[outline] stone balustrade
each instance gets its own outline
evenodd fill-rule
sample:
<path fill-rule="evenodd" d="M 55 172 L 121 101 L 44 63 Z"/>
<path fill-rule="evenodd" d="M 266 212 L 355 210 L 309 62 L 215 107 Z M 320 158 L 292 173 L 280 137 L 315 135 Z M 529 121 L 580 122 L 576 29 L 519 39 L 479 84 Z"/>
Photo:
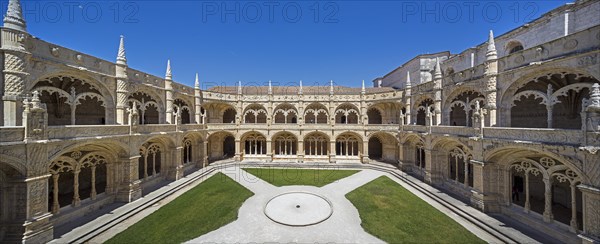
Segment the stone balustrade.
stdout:
<path fill-rule="evenodd" d="M 474 136 L 478 133 L 477 132 L 473 127 L 453 126 L 432 126 L 431 129 L 432 134 L 452 135 L 466 137 L 470 137 Z"/>
<path fill-rule="evenodd" d="M 141 125 L 137 126 L 136 132 L 142 134 L 146 134 L 164 132 L 172 132 L 176 131 L 176 125 L 172 124 L 148 124 L 146 125 Z"/>
<path fill-rule="evenodd" d="M 0 127 L 0 142 L 12 142 L 23 141 L 24 139 L 24 127 Z"/>
<path fill-rule="evenodd" d="M 484 129 L 483 136 L 484 138 L 508 140 L 530 142 L 536 142 L 552 144 L 562 144 L 579 145 L 584 143 L 582 130 L 551 129 L 539 128 L 518 128 L 496 127 L 488 127 Z"/>
<path fill-rule="evenodd" d="M 92 137 L 106 136 L 125 135 L 129 134 L 129 126 L 125 125 L 67 125 L 63 126 L 48 126 L 48 139 L 67 139 L 71 138 Z"/>

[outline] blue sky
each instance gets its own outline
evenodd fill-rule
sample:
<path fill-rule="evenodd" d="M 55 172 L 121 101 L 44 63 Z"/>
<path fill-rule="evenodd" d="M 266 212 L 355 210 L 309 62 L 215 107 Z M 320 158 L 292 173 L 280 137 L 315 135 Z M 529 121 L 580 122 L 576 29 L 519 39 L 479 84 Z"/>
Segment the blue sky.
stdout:
<path fill-rule="evenodd" d="M 119 35 L 125 35 L 128 63 L 130 67 L 163 77 L 167 59 L 171 58 L 174 80 L 192 86 L 197 71 L 204 87 L 215 85 L 234 85 L 240 80 L 245 84 L 266 84 L 270 80 L 279 85 L 296 84 L 301 79 L 305 85 L 328 83 L 330 79 L 339 85 L 358 87 L 363 79 L 370 85 L 370 81 L 387 73 L 417 55 L 447 50 L 456 53 L 485 41 L 490 28 L 499 35 L 534 19 L 552 9 L 572 1 L 493 1 L 487 2 L 437 1 L 276 1 L 26 1 L 22 2 L 30 34 L 41 39 L 114 62 L 116 57 Z M 2 13 L 6 8 L 6 1 L 2 0 Z"/>

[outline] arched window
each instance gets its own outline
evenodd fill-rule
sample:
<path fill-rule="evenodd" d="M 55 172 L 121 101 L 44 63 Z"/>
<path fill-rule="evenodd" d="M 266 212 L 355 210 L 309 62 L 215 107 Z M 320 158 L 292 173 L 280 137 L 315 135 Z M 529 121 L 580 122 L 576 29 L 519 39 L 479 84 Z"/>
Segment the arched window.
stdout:
<path fill-rule="evenodd" d="M 39 81 L 32 90 L 40 92 L 40 99 L 42 103 L 46 104 L 48 113 L 48 125 L 95 125 L 106 124 L 105 98 L 101 94 L 97 87 L 81 79 L 64 76 L 59 77 L 54 77 Z"/>
<path fill-rule="evenodd" d="M 307 124 L 327 124 L 328 122 L 328 113 L 327 109 L 324 105 L 316 103 L 314 103 L 306 107 L 304 114 L 304 123 Z"/>
<path fill-rule="evenodd" d="M 340 135 L 336 140 L 336 155 L 343 156 L 359 156 L 360 146 L 360 139 L 355 136 L 355 135 L 350 134 L 346 134 L 344 135 Z"/>
<path fill-rule="evenodd" d="M 382 117 L 381 113 L 378 109 L 372 108 L 367 111 L 368 120 L 368 124 L 382 124 Z"/>
<path fill-rule="evenodd" d="M 49 198 L 49 209 L 54 214 L 58 214 L 61 207 L 71 204 L 74 207 L 80 206 L 81 199 L 87 199 L 96 200 L 98 194 L 105 192 L 107 185 L 107 170 L 106 165 L 109 161 L 97 152 L 88 152 L 74 151 L 68 154 L 59 157 L 50 164 L 49 169 L 49 173 L 53 176 L 48 180 L 50 181 Z"/>
<path fill-rule="evenodd" d="M 594 83 L 600 82 L 591 76 L 574 73 L 561 72 L 541 75 L 523 84 L 515 84 L 509 88 L 507 93 L 510 105 L 510 126 L 514 127 L 531 128 L 548 128 L 581 129 L 581 119 L 582 103 L 584 98 L 589 98 L 590 89 Z M 514 94 L 511 98 L 509 94 Z"/>
<path fill-rule="evenodd" d="M 266 138 L 260 134 L 256 133 L 251 133 L 244 137 L 244 151 L 246 155 L 262 155 L 266 154 Z"/>
<path fill-rule="evenodd" d="M 507 44 L 506 49 L 508 52 L 508 54 L 511 54 L 520 51 L 524 49 L 523 45 L 520 42 L 516 41 L 512 41 Z"/>
<path fill-rule="evenodd" d="M 336 120 L 336 124 L 358 124 L 359 122 L 359 114 L 358 110 L 355 106 L 348 104 L 343 104 L 336 108 L 335 112 Z"/>
<path fill-rule="evenodd" d="M 139 169 L 138 167 L 139 173 L 139 179 L 146 179 L 150 176 L 154 176 L 160 172 L 161 165 L 161 148 L 158 144 L 152 143 L 154 144 L 145 145 L 140 148 Z"/>
<path fill-rule="evenodd" d="M 282 134 L 277 136 L 273 142 L 273 147 L 275 151 L 275 154 L 280 155 L 296 155 L 297 153 L 297 141 L 295 136 L 289 133 L 284 133 Z"/>
<path fill-rule="evenodd" d="M 318 156 L 323 156 L 328 155 L 328 145 L 329 141 L 327 137 L 325 135 L 318 133 L 311 133 L 304 138 L 304 145 L 305 155 Z"/>
<path fill-rule="evenodd" d="M 191 140 L 186 138 L 183 143 L 183 154 L 182 161 L 183 159 L 183 164 L 186 164 L 192 162 L 192 142 Z"/>

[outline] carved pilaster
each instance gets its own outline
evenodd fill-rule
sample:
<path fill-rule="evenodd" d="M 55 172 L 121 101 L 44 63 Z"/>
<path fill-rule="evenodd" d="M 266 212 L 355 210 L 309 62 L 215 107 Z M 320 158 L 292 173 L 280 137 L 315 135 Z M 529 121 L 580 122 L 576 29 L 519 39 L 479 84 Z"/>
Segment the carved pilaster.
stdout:
<path fill-rule="evenodd" d="M 582 196 L 583 204 L 582 204 L 584 220 L 583 221 L 583 232 L 581 235 L 584 243 L 592 241 L 598 242 L 600 239 L 600 189 L 587 185 L 581 184 L 577 186 L 582 191 Z"/>
<path fill-rule="evenodd" d="M 25 94 L 25 83 L 29 74 L 27 67 L 31 54 L 26 50 L 25 45 L 29 35 L 15 30 L 7 29 L 2 29 L 2 35 L 1 48 L 4 53 L 4 62 L 2 72 L 4 76 L 3 100 L 4 106 L 4 126 L 16 126 L 21 125 L 21 99 Z"/>
<path fill-rule="evenodd" d="M 121 176 L 122 176 L 116 198 L 117 201 L 127 202 L 131 202 L 140 198 L 141 198 L 142 193 L 138 173 L 138 168 L 140 155 L 134 155 L 127 158 L 120 159 L 120 167 L 118 167 L 121 171 Z"/>

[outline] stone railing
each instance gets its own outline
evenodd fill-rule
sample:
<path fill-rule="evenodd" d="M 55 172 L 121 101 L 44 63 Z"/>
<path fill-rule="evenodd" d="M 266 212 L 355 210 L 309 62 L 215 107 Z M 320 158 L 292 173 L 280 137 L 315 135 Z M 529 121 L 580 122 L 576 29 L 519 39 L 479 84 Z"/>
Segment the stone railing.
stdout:
<path fill-rule="evenodd" d="M 48 139 L 65 139 L 72 138 L 89 137 L 106 136 L 125 135 L 129 134 L 129 125 L 66 125 L 62 126 L 48 126 Z"/>
<path fill-rule="evenodd" d="M 484 127 L 483 137 L 488 138 L 532 142 L 539 142 L 553 144 L 564 144 L 579 145 L 583 143 L 583 135 L 581 130 L 552 129 L 534 128 L 519 128 L 497 127 Z"/>
<path fill-rule="evenodd" d="M 24 127 L 0 127 L 0 142 L 12 142 L 23 141 L 24 139 Z"/>
<path fill-rule="evenodd" d="M 138 133 L 142 134 L 146 134 L 162 132 L 175 132 L 176 130 L 176 125 L 172 124 L 147 124 L 145 125 L 138 125 L 136 131 Z"/>
<path fill-rule="evenodd" d="M 395 131 L 395 132 L 399 131 L 400 125 L 396 124 L 367 124 L 369 125 L 365 125 L 365 129 L 371 131 Z"/>
<path fill-rule="evenodd" d="M 182 131 L 190 131 L 203 130 L 205 127 L 205 125 L 201 124 L 181 124 L 183 125 L 179 125 L 179 130 Z"/>
<path fill-rule="evenodd" d="M 432 134 L 437 134 L 452 135 L 468 137 L 474 136 L 478 133 L 477 132 L 473 127 L 453 126 L 432 126 L 431 129 Z"/>
<path fill-rule="evenodd" d="M 427 130 L 427 127 L 422 125 L 404 125 L 403 128 L 404 131 L 424 132 L 428 131 Z"/>

